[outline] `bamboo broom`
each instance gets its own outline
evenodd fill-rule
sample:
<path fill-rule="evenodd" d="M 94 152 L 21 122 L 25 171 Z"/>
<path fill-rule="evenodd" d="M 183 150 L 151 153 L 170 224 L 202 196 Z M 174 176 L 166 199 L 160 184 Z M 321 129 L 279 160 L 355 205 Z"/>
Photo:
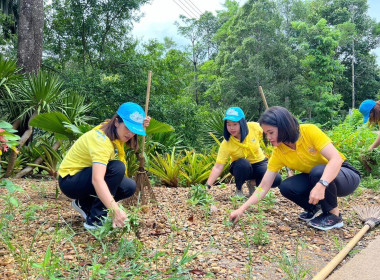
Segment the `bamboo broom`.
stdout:
<path fill-rule="evenodd" d="M 350 241 L 322 270 L 311 280 L 322 280 L 326 278 L 345 257 L 350 251 L 358 242 L 362 237 L 368 230 L 373 228 L 380 223 L 380 206 L 365 207 L 355 206 L 354 209 L 357 213 L 360 219 L 365 222 L 364 226 Z"/>
<path fill-rule="evenodd" d="M 135 194 L 132 199 L 131 204 L 136 204 L 139 199 L 141 200 L 141 204 L 144 205 L 149 204 L 147 203 L 156 201 L 156 199 L 147 174 L 144 167 L 145 165 L 145 159 L 144 155 L 145 145 L 145 135 L 142 138 L 142 146 L 141 153 L 138 153 L 139 166 L 136 177 L 136 185 L 137 189 Z M 151 80 L 152 76 L 152 71 L 148 71 L 148 80 L 146 97 L 145 110 L 145 115 L 148 116 L 148 110 L 150 95 Z"/>

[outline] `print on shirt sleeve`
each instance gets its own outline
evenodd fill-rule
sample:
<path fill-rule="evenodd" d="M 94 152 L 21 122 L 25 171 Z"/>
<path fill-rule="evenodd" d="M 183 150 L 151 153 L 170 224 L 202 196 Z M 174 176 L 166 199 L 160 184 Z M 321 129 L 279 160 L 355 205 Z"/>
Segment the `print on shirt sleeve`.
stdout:
<path fill-rule="evenodd" d="M 97 130 L 96 129 L 97 134 L 96 139 L 97 140 L 101 142 L 105 142 L 106 138 L 106 135 Z"/>

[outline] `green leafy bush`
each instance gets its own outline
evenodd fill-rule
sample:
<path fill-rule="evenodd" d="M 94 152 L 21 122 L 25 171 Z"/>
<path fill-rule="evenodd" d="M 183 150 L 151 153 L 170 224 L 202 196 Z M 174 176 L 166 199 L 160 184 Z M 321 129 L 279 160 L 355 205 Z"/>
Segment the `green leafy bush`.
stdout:
<path fill-rule="evenodd" d="M 185 178 L 186 184 L 188 186 L 205 183 L 211 172 L 212 164 L 209 160 L 207 155 L 203 155 L 192 150 L 193 151 L 185 151 L 186 154 L 182 162 L 180 174 Z"/>
<path fill-rule="evenodd" d="M 372 151 L 363 151 L 361 155 L 360 156 L 360 160 L 364 168 L 363 169 L 363 174 L 367 176 L 372 176 L 379 177 L 380 175 L 380 152 L 377 148 Z"/>
<path fill-rule="evenodd" d="M 172 152 L 164 155 L 159 155 L 157 152 L 156 155 L 152 155 L 148 165 L 147 170 L 156 176 L 166 185 L 172 187 L 178 187 L 180 179 L 180 170 L 181 163 L 183 159 L 182 153 L 176 154 L 175 152 L 175 148 L 173 148 Z"/>
<path fill-rule="evenodd" d="M 368 171 L 361 160 L 362 154 L 366 154 L 365 149 L 366 151 L 376 138 L 376 134 L 372 132 L 370 128 L 369 129 L 367 125 L 363 125 L 363 119 L 361 114 L 358 110 L 354 110 L 352 115 L 347 116 L 343 123 L 335 127 L 327 133 L 333 142 L 335 147 L 342 153 L 346 156 L 348 162 L 361 171 L 365 175 L 369 175 Z"/>

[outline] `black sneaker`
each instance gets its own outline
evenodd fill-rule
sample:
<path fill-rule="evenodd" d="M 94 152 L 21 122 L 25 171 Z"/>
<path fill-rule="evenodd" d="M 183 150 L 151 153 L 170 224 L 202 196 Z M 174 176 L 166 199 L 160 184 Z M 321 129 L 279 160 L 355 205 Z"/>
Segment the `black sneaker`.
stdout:
<path fill-rule="evenodd" d="M 335 228 L 340 228 L 344 225 L 341 214 L 338 215 L 340 216 L 337 216 L 331 213 L 324 213 L 319 216 L 309 221 L 309 225 L 318 229 L 323 230 L 329 230 Z"/>
<path fill-rule="evenodd" d="M 309 221 L 313 219 L 318 215 L 322 213 L 320 205 L 315 205 L 317 206 L 314 206 L 313 210 L 303 212 L 299 214 L 299 219 L 303 220 L 308 222 Z"/>
<path fill-rule="evenodd" d="M 87 214 L 85 210 L 86 209 L 82 209 L 84 208 L 80 206 L 79 201 L 80 200 L 76 199 L 72 201 L 72 205 L 73 209 L 77 211 L 86 221 L 87 217 Z"/>
<path fill-rule="evenodd" d="M 252 196 L 253 192 L 254 193 L 256 185 L 256 182 L 253 178 L 252 180 L 248 180 L 246 184 L 248 188 L 249 192 L 249 197 Z"/>

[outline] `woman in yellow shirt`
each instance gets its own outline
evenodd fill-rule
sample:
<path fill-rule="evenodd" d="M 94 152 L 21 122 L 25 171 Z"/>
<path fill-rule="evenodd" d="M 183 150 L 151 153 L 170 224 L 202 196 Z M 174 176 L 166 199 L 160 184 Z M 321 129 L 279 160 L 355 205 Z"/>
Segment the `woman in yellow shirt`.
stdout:
<path fill-rule="evenodd" d="M 380 126 L 380 101 L 368 100 L 366 100 L 361 103 L 359 110 L 362 114 L 364 118 L 364 123 L 367 123 L 369 120 L 369 124 L 376 124 L 376 123 Z M 371 151 L 376 148 L 380 145 L 380 133 L 377 138 L 373 143 L 367 150 Z"/>
<path fill-rule="evenodd" d="M 259 124 L 255 122 L 246 122 L 245 116 L 241 108 L 237 107 L 232 107 L 228 109 L 227 108 L 224 119 L 224 139 L 220 146 L 215 164 L 207 181 L 207 186 L 209 189 L 220 175 L 229 159 L 231 156 L 232 162 L 230 169 L 230 173 L 235 177 L 236 189 L 236 195 L 243 197 L 242 186 L 246 180 L 255 180 L 258 185 L 261 181 L 267 168 L 267 161 L 260 146 L 260 140 L 262 140 L 262 134 L 263 132 Z M 274 179 L 273 186 L 278 186 L 282 180 L 278 173 Z M 255 186 L 249 185 L 249 194 L 252 194 Z"/>
<path fill-rule="evenodd" d="M 107 209 L 114 211 L 113 220 L 113 227 L 124 227 L 124 222 L 127 218 L 126 213 L 118 206 L 117 202 L 134 194 L 136 190 L 136 183 L 125 176 L 125 160 L 124 143 L 134 150 L 138 150 L 138 142 L 137 135 L 146 135 L 145 128 L 149 125 L 150 117 L 146 117 L 142 108 L 138 105 L 132 102 L 128 102 L 121 105 L 111 120 L 105 122 L 86 133 L 79 138 L 70 149 L 61 164 L 59 170 L 59 185 L 62 192 L 67 196 L 72 199 L 72 207 L 81 214 L 85 220 L 84 227 L 88 229 L 94 229 L 102 224 L 102 221 L 107 214 Z"/>
<path fill-rule="evenodd" d="M 337 205 L 337 197 L 346 196 L 354 192 L 360 182 L 360 173 L 346 161 L 346 157 L 336 149 L 329 138 L 316 126 L 312 124 L 299 124 L 287 109 L 277 106 L 267 109 L 259 120 L 261 126 L 268 139 L 275 148 L 269 161 L 268 168 L 259 187 L 251 197 L 238 209 L 231 213 L 230 219 L 236 222 L 243 213 L 250 205 L 255 204 L 267 194 L 278 171 L 285 166 L 301 172 L 285 180 L 279 186 L 281 194 L 301 207 L 306 211 L 298 216 L 313 227 L 323 230 L 343 227 L 343 221 Z M 322 209 L 322 214 L 317 216 Z"/>

